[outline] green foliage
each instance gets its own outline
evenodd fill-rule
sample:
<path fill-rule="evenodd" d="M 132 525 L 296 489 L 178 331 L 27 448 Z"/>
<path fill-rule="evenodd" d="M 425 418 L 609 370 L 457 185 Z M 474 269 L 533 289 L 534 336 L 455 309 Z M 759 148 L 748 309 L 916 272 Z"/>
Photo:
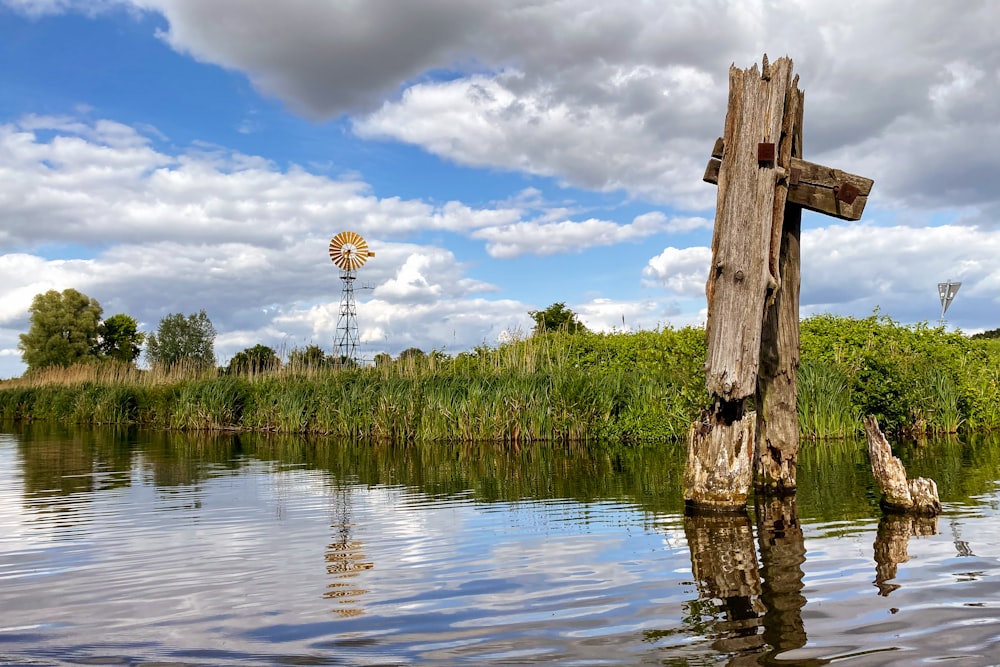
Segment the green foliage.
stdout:
<path fill-rule="evenodd" d="M 304 348 L 294 348 L 289 352 L 288 359 L 288 366 L 291 370 L 298 371 L 316 370 L 323 368 L 327 368 L 332 365 L 332 361 L 326 354 L 323 349 L 316 345 L 311 344 Z"/>
<path fill-rule="evenodd" d="M 20 335 L 19 347 L 24 361 L 30 371 L 53 366 L 67 367 L 71 365 L 96 358 L 98 353 L 98 337 L 102 308 L 96 300 L 74 289 L 66 289 L 62 293 L 52 290 L 35 296 L 30 309 L 30 328 L 28 332 Z"/>
<path fill-rule="evenodd" d="M 851 379 L 841 367 L 830 362 L 811 359 L 804 359 L 799 369 L 797 402 L 800 432 L 803 437 L 814 439 L 825 438 L 842 438 L 850 436 L 857 430 L 859 421 L 858 410 L 852 403 L 852 386 Z"/>
<path fill-rule="evenodd" d="M 204 370 L 215 366 L 214 344 L 216 330 L 203 309 L 197 315 L 191 314 L 186 317 L 180 313 L 168 315 L 161 320 L 156 333 L 148 336 L 146 355 L 151 365 L 169 368 L 182 365 Z"/>
<path fill-rule="evenodd" d="M 454 442 L 495 441 L 515 446 L 542 441 L 569 442 L 598 440 L 630 444 L 681 439 L 709 400 L 704 384 L 705 338 L 703 329 L 687 328 L 627 333 L 549 332 L 491 347 L 484 345 L 450 358 L 437 350 L 427 355 L 413 347 L 394 361 L 367 367 L 327 365 L 305 374 L 291 362 L 274 372 L 205 377 L 129 369 L 119 376 L 110 372 L 111 364 L 90 365 L 55 371 L 69 378 L 61 383 L 40 373 L 20 385 L 10 381 L 0 384 L 0 418 L 12 420 L 106 421 L 188 429 L 232 429 L 324 434 L 356 441 Z M 959 428 L 1000 430 L 1000 340 L 968 338 L 923 324 L 904 326 L 876 314 L 860 319 L 824 315 L 803 320 L 798 405 L 801 432 L 806 439 L 850 438 L 858 431 L 862 414 L 876 414 L 885 429 L 917 435 L 954 432 Z M 329 360 L 319 349 L 307 351 L 302 358 Z"/>
<path fill-rule="evenodd" d="M 804 370 L 808 363 L 815 363 L 822 373 L 835 373 L 837 384 L 844 378 L 849 384 L 849 403 L 843 399 L 844 393 L 838 392 L 838 408 L 833 408 L 828 400 L 825 409 L 835 410 L 824 418 L 838 433 L 845 422 L 853 422 L 857 431 L 859 416 L 875 415 L 885 431 L 920 433 L 953 433 L 968 414 L 970 403 L 968 393 L 975 391 L 976 384 L 969 375 L 970 368 L 978 368 L 986 355 L 976 351 L 977 344 L 958 333 L 930 327 L 925 323 L 905 326 L 877 313 L 862 319 L 829 315 L 816 316 L 803 320 L 801 328 L 801 353 Z M 804 396 L 800 393 L 800 423 L 814 419 L 815 414 L 803 416 L 803 412 L 817 408 L 824 400 L 820 395 Z M 970 366 L 970 359 L 980 359 Z"/>
<path fill-rule="evenodd" d="M 538 334 L 547 332 L 562 331 L 569 333 L 586 332 L 586 327 L 580 322 L 576 313 L 566 307 L 565 303 L 557 301 L 544 310 L 528 311 L 535 322 L 534 333 Z"/>
<path fill-rule="evenodd" d="M 220 377 L 198 381 L 191 381 L 184 384 L 177 399 L 170 421 L 172 427 L 190 430 L 221 429 L 237 427 L 241 424 L 244 408 L 251 395 L 251 386 L 246 380 L 236 377 Z"/>
<path fill-rule="evenodd" d="M 987 339 L 1000 339 L 1000 328 L 997 328 L 972 335 L 971 338 L 974 340 Z"/>
<path fill-rule="evenodd" d="M 268 346 L 258 344 L 237 353 L 230 361 L 226 370 L 229 374 L 258 374 L 278 370 L 281 365 L 281 361 L 273 349 Z"/>
<path fill-rule="evenodd" d="M 128 363 L 134 362 L 138 358 L 145 335 L 138 331 L 138 324 L 135 318 L 124 314 L 116 314 L 106 319 L 99 325 L 98 330 L 99 339 L 98 348 L 103 355 L 109 358 Z"/>

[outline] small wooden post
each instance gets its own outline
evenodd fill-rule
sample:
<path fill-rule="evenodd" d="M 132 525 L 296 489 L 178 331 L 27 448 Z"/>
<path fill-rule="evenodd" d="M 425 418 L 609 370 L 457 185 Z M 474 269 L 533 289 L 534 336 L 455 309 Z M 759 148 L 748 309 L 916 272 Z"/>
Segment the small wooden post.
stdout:
<path fill-rule="evenodd" d="M 907 479 L 906 471 L 901 461 L 892 454 L 891 448 L 873 415 L 864 418 L 864 424 L 873 474 L 882 492 L 882 506 L 890 512 L 931 516 L 940 515 L 941 507 L 936 484 L 933 480 L 926 478 Z"/>

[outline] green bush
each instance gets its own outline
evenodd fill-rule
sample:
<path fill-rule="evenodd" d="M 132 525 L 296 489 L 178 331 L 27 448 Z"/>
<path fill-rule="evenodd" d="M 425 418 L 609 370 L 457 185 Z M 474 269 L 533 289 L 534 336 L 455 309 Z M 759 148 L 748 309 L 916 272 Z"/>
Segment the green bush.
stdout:
<path fill-rule="evenodd" d="M 355 441 L 494 441 L 517 445 L 539 441 L 606 441 L 633 443 L 683 438 L 701 410 L 710 404 L 704 381 L 705 337 L 702 328 L 665 329 L 632 333 L 546 332 L 492 347 L 484 345 L 452 357 L 434 350 L 416 363 L 410 354 L 369 367 L 306 367 L 292 364 L 271 372 L 247 375 L 189 374 L 174 375 L 110 369 L 101 374 L 91 366 L 61 376 L 34 377 L 0 383 L 0 418 L 6 420 L 132 424 L 178 429 L 231 429 L 324 434 Z M 972 339 L 923 324 L 902 325 L 876 313 L 864 319 L 825 315 L 802 320 L 798 406 L 801 435 L 812 439 L 843 438 L 859 431 L 862 415 L 874 414 L 886 430 L 917 434 L 954 432 L 961 426 L 971 429 L 1000 429 L 1000 339 Z"/>

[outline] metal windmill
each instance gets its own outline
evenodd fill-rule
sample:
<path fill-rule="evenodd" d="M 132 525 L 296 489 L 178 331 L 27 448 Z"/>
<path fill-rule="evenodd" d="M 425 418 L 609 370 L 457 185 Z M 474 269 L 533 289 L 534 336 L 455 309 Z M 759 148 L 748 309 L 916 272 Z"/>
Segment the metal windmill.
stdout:
<path fill-rule="evenodd" d="M 357 360 L 358 334 L 357 316 L 354 295 L 354 281 L 356 277 L 356 271 L 366 263 L 369 257 L 374 257 L 375 253 L 369 250 L 368 244 L 362 236 L 354 232 L 344 231 L 333 237 L 329 245 L 329 254 L 332 261 L 340 270 L 340 277 L 342 281 L 342 293 L 340 313 L 335 340 L 335 356 L 341 362 Z"/>

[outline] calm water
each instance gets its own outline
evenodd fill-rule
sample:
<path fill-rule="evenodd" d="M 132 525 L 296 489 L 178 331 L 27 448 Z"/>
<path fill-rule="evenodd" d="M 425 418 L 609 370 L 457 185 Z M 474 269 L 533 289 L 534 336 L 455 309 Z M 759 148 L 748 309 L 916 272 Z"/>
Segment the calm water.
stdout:
<path fill-rule="evenodd" d="M 363 447 L 303 439 L 16 428 L 0 435 L 0 664 L 190 665 L 825 665 L 1000 665 L 1000 443 L 994 440 L 945 441 L 897 448 L 911 473 L 937 478 L 946 510 L 935 521 L 881 520 L 861 442 L 804 446 L 798 499 L 750 508 L 746 517 L 709 520 L 683 517 L 680 478 L 684 452 L 678 446 L 636 449 L 539 448 L 515 453 L 488 447 Z"/>

